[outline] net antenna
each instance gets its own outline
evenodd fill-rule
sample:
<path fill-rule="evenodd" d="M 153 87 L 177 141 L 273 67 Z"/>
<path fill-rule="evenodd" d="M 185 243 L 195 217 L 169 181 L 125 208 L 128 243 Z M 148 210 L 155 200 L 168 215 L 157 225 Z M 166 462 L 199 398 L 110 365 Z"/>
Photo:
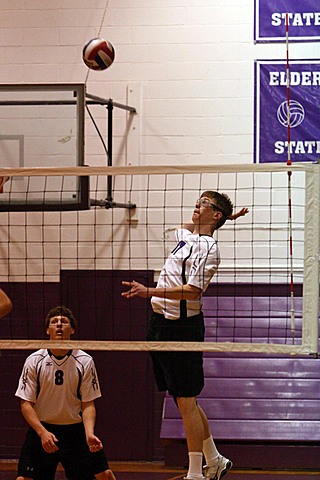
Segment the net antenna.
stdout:
<path fill-rule="evenodd" d="M 87 110 L 102 142 L 107 156 L 107 166 L 112 168 L 113 164 L 113 111 L 114 107 L 122 109 L 127 111 L 131 114 L 137 114 L 136 108 L 115 102 L 111 99 L 106 99 L 86 93 L 86 98 L 90 99 L 86 103 Z M 131 210 L 136 208 L 136 205 L 130 202 L 126 203 L 118 203 L 113 200 L 113 179 L 111 175 L 107 175 L 107 196 L 104 200 L 90 199 L 90 206 L 96 206 L 103 207 L 107 209 L 114 208 L 123 208 Z M 102 136 L 87 106 L 89 104 L 87 103 L 105 105 L 107 109 L 107 148 Z"/>
<path fill-rule="evenodd" d="M 293 264 L 293 255 L 292 224 L 292 202 L 291 183 L 292 171 L 287 171 L 288 183 L 288 203 L 289 225 L 289 251 L 290 273 L 290 301 L 291 323 L 291 328 L 292 342 L 294 345 L 295 339 L 295 320 L 294 297 L 294 287 Z M 287 11 L 286 16 L 286 85 L 287 109 L 287 165 L 292 166 L 291 155 L 291 124 L 290 101 L 290 77 L 289 54 L 289 16 Z"/>

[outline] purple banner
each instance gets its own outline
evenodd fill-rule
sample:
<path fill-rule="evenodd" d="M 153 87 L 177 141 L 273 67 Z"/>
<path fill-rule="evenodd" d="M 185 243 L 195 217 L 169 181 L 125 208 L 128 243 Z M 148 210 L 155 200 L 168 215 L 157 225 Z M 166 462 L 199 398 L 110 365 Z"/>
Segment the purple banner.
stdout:
<path fill-rule="evenodd" d="M 255 163 L 288 162 L 288 145 L 290 144 L 290 156 L 292 162 L 317 161 L 320 157 L 320 123 L 319 119 L 320 105 L 320 60 L 290 61 L 289 77 L 290 81 L 290 100 L 288 109 L 287 92 L 286 61 L 255 61 L 255 110 L 254 159 Z M 288 132 L 288 124 L 290 124 L 290 142 Z"/>
<path fill-rule="evenodd" d="M 320 5 L 314 0 L 255 0 L 254 42 L 284 42 L 286 35 L 286 13 L 288 13 L 288 32 L 290 41 L 315 41 L 320 40 Z"/>

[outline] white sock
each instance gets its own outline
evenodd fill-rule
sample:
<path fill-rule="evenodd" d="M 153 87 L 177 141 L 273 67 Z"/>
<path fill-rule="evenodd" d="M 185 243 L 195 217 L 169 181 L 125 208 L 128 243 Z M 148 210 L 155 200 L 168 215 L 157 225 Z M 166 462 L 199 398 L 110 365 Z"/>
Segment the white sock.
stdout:
<path fill-rule="evenodd" d="M 219 453 L 213 440 L 212 435 L 203 441 L 203 453 L 205 457 L 206 463 L 206 465 L 212 466 L 216 465 L 218 461 Z"/>
<path fill-rule="evenodd" d="M 202 461 L 203 457 L 202 452 L 190 452 L 188 453 L 189 457 L 189 468 L 187 476 L 187 478 L 194 479 L 194 480 L 203 478 L 202 473 Z"/>

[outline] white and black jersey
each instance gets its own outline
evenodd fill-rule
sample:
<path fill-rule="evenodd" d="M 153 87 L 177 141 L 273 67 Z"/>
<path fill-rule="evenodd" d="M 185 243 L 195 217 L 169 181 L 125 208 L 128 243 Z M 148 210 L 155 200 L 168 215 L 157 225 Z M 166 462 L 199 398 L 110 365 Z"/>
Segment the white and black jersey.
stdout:
<path fill-rule="evenodd" d="M 177 244 L 166 261 L 160 275 L 157 286 L 164 289 L 188 284 L 200 288 L 204 292 L 207 288 L 220 263 L 220 254 L 216 240 L 212 236 L 206 235 L 193 234 L 189 230 L 181 228 L 176 231 L 176 236 Z M 154 311 L 163 315 L 168 319 L 174 320 L 180 318 L 181 310 L 181 304 L 179 300 L 156 297 L 152 297 L 151 302 Z M 199 314 L 202 305 L 201 298 L 194 300 L 187 300 L 187 317 Z"/>
<path fill-rule="evenodd" d="M 100 397 L 101 393 L 96 370 L 92 357 L 82 350 L 71 350 L 64 357 L 55 357 L 48 349 L 42 349 L 33 353 L 26 359 L 15 396 L 34 404 L 34 408 L 40 420 L 47 423 L 64 425 L 82 422 L 81 411 L 81 402 L 88 402 Z"/>

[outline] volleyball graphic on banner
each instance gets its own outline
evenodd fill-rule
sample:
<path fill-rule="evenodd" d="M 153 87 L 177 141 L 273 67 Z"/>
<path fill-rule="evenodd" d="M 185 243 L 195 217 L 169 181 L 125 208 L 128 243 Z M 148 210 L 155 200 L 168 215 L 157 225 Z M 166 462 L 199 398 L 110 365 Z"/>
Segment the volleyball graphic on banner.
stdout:
<path fill-rule="evenodd" d="M 303 122 L 305 115 L 305 111 L 303 106 L 299 102 L 294 100 L 289 100 L 289 107 L 287 101 L 282 102 L 279 106 L 277 112 L 277 117 L 279 121 L 284 127 L 288 127 L 289 123 L 291 128 L 294 128 L 298 126 Z"/>
<path fill-rule="evenodd" d="M 83 60 L 87 67 L 93 70 L 104 70 L 111 66 L 114 60 L 115 56 L 115 51 L 113 45 L 108 41 L 104 39 L 100 38 L 94 38 L 89 41 L 83 48 L 83 52 L 82 54 Z"/>

